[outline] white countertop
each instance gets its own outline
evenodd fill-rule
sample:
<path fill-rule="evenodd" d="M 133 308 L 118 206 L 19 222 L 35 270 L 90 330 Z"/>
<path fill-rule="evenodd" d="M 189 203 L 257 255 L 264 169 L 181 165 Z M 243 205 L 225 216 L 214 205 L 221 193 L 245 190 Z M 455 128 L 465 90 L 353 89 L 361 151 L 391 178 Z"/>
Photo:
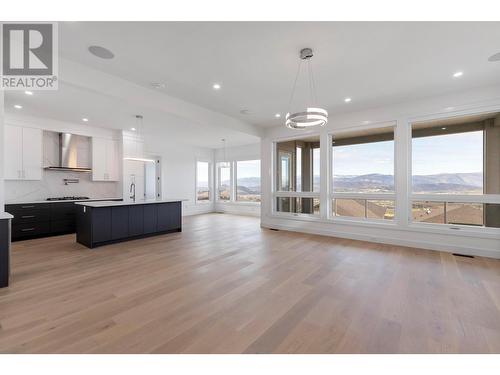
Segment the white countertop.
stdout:
<path fill-rule="evenodd" d="M 12 219 L 13 217 L 14 216 L 6 212 L 0 212 L 0 220 L 3 219 Z"/>
<path fill-rule="evenodd" d="M 175 202 L 187 201 L 187 199 L 162 199 L 160 200 L 138 200 L 134 202 L 130 201 L 97 201 L 93 202 L 83 201 L 76 202 L 75 204 L 89 207 L 104 207 L 125 206 L 132 205 L 153 204 Z"/>
<path fill-rule="evenodd" d="M 45 200 L 25 201 L 11 201 L 5 202 L 6 205 L 13 204 L 32 204 L 53 203 L 74 202 L 82 202 L 103 201 L 107 201 L 121 199 L 123 198 L 118 198 L 108 197 L 106 198 L 93 198 L 82 200 L 61 200 L 49 201 Z"/>

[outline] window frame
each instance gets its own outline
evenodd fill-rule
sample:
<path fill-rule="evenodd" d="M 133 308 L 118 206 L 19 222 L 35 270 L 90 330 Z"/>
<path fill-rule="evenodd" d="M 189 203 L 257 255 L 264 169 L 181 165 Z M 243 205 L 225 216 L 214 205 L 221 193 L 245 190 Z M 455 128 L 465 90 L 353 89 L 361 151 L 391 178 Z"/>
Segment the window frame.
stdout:
<path fill-rule="evenodd" d="M 225 163 L 227 163 L 223 161 L 220 161 L 216 162 L 216 171 L 215 182 L 216 190 L 215 201 L 218 203 L 224 204 L 231 203 L 233 198 L 233 162 L 226 162 L 229 163 L 229 167 L 225 168 L 229 168 L 230 178 L 230 183 L 229 187 L 230 193 L 230 199 L 228 200 L 224 200 L 220 199 L 219 194 L 219 190 L 221 179 L 220 181 L 221 175 L 221 168 L 220 164 Z"/>
<path fill-rule="evenodd" d="M 277 180 L 278 170 L 281 174 L 281 169 L 278 169 L 278 164 L 281 160 L 278 156 L 277 144 L 281 142 L 294 141 L 300 140 L 306 137 L 318 137 L 320 146 L 320 164 L 321 162 L 322 137 L 320 131 L 311 131 L 309 132 L 304 132 L 296 136 L 278 138 L 271 140 L 271 178 L 272 193 L 271 196 L 271 216 L 286 218 L 293 218 L 308 221 L 322 221 L 323 219 L 321 214 L 322 210 L 321 205 L 323 204 L 321 200 L 321 183 L 320 186 L 320 190 L 316 192 L 307 192 L 281 191 L 277 190 L 278 184 L 278 178 Z M 276 202 L 279 197 L 290 198 L 308 198 L 319 199 L 320 203 L 320 215 L 302 213 L 282 212 L 278 211 Z M 320 168 L 320 182 L 322 178 L 321 167 Z M 295 166 L 292 159 L 292 168 L 295 168 Z M 293 184 L 295 183 L 291 178 L 290 183 Z"/>
<path fill-rule="evenodd" d="M 481 226 L 477 226 L 462 224 L 434 223 L 420 222 L 414 221 L 412 211 L 414 202 L 424 201 L 435 202 L 460 203 L 483 203 L 500 204 L 500 194 L 425 194 L 413 192 L 413 125 L 421 122 L 439 120 L 458 118 L 466 116 L 493 114 L 499 112 L 499 109 L 493 110 L 473 111 L 465 113 L 444 113 L 440 115 L 416 117 L 408 119 L 407 123 L 408 129 L 407 135 L 408 161 L 407 187 L 408 186 L 406 209 L 408 224 L 407 228 L 411 230 L 438 233 L 447 233 L 451 230 L 457 231 L 464 235 L 494 237 L 498 236 L 500 232 L 500 228 Z M 484 172 L 484 148 L 483 150 L 483 174 Z M 483 142 L 485 142 L 485 138 L 483 133 Z"/>
<path fill-rule="evenodd" d="M 334 131 L 328 133 L 328 194 L 327 221 L 342 223 L 369 223 L 387 225 L 392 227 L 400 224 L 400 218 L 398 214 L 397 206 L 398 202 L 397 198 L 399 185 L 397 181 L 397 148 L 397 129 L 398 125 L 396 121 L 376 123 L 361 126 L 345 128 Z M 370 193 L 334 192 L 333 147 L 334 136 L 358 131 L 382 129 L 385 128 L 392 128 L 393 134 L 393 165 L 394 187 L 394 192 L 390 193 Z M 365 205 L 367 200 L 389 200 L 394 201 L 394 218 L 391 220 L 375 218 L 342 216 L 336 216 L 333 212 L 333 199 L 358 199 L 365 200 Z"/>
<path fill-rule="evenodd" d="M 262 170 L 261 168 L 262 164 L 262 160 L 253 158 L 249 159 L 239 159 L 232 161 L 232 167 L 233 171 L 232 175 L 234 175 L 233 179 L 234 185 L 233 190 L 234 194 L 231 195 L 231 202 L 241 205 L 261 205 L 262 199 Z M 249 161 L 259 161 L 259 175 L 261 191 L 260 196 L 260 202 L 251 202 L 239 201 L 237 198 L 237 187 L 238 189 L 237 180 L 237 162 L 247 162 Z"/>
<path fill-rule="evenodd" d="M 213 163 L 209 159 L 203 158 L 197 158 L 195 162 L 195 194 L 194 201 L 195 199 L 195 204 L 199 204 L 204 205 L 213 203 L 214 199 L 213 186 Z M 209 200 L 198 200 L 198 163 L 208 163 L 208 180 Z"/>

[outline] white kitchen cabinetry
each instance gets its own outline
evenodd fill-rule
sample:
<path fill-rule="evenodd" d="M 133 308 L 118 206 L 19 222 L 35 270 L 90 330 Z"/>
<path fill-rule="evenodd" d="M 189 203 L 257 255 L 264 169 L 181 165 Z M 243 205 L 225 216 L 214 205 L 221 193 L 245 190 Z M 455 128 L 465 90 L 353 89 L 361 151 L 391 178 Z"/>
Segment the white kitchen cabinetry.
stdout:
<path fill-rule="evenodd" d="M 42 180 L 42 130 L 38 129 L 14 126 L 9 125 L 5 125 L 4 150 L 4 158 L 5 180 Z"/>
<path fill-rule="evenodd" d="M 119 181 L 119 146 L 117 141 L 96 137 L 92 137 L 92 177 L 93 181 Z"/>

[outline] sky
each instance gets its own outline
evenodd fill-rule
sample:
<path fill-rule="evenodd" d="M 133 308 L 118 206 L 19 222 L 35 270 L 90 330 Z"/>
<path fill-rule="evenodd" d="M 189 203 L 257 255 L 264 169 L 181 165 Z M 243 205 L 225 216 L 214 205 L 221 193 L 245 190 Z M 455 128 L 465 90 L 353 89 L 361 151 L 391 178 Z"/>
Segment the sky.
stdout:
<path fill-rule="evenodd" d="M 337 146 L 333 148 L 334 152 L 333 163 L 333 175 L 360 175 L 376 173 L 379 174 L 394 174 L 394 141 L 385 141 L 365 144 L 342 146 Z"/>
<path fill-rule="evenodd" d="M 482 172 L 483 158 L 483 138 L 482 131 L 417 138 L 412 140 L 412 175 L 430 175 L 444 173 L 459 173 Z M 381 174 L 394 174 L 394 168 L 394 141 L 385 141 L 376 143 L 334 147 L 334 156 L 333 161 L 334 175 L 361 175 L 374 173 Z"/>
<path fill-rule="evenodd" d="M 237 164 L 237 175 L 236 173 L 237 178 L 260 177 L 260 160 L 253 160 L 249 161 L 238 161 Z"/>
<path fill-rule="evenodd" d="M 419 138 L 413 139 L 412 145 L 413 155 L 413 164 L 412 169 L 413 175 L 423 175 L 445 173 L 459 173 L 482 172 L 483 168 L 483 131 L 470 132 L 446 135 Z"/>

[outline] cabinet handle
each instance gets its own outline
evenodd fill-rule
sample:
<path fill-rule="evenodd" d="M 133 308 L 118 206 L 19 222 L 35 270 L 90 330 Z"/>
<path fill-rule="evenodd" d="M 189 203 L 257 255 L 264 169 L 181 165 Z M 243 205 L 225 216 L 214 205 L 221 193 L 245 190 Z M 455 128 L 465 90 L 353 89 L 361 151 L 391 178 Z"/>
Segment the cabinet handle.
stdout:
<path fill-rule="evenodd" d="M 34 215 L 23 215 L 25 216 L 21 216 L 21 218 L 33 218 L 37 216 Z"/>
<path fill-rule="evenodd" d="M 24 208 L 22 209 L 27 208 L 33 208 L 36 206 L 32 205 L 24 205 L 26 206 L 21 206 L 21 208 Z"/>
<path fill-rule="evenodd" d="M 26 228 L 21 230 L 23 232 L 32 231 L 36 229 L 34 228 Z"/>

